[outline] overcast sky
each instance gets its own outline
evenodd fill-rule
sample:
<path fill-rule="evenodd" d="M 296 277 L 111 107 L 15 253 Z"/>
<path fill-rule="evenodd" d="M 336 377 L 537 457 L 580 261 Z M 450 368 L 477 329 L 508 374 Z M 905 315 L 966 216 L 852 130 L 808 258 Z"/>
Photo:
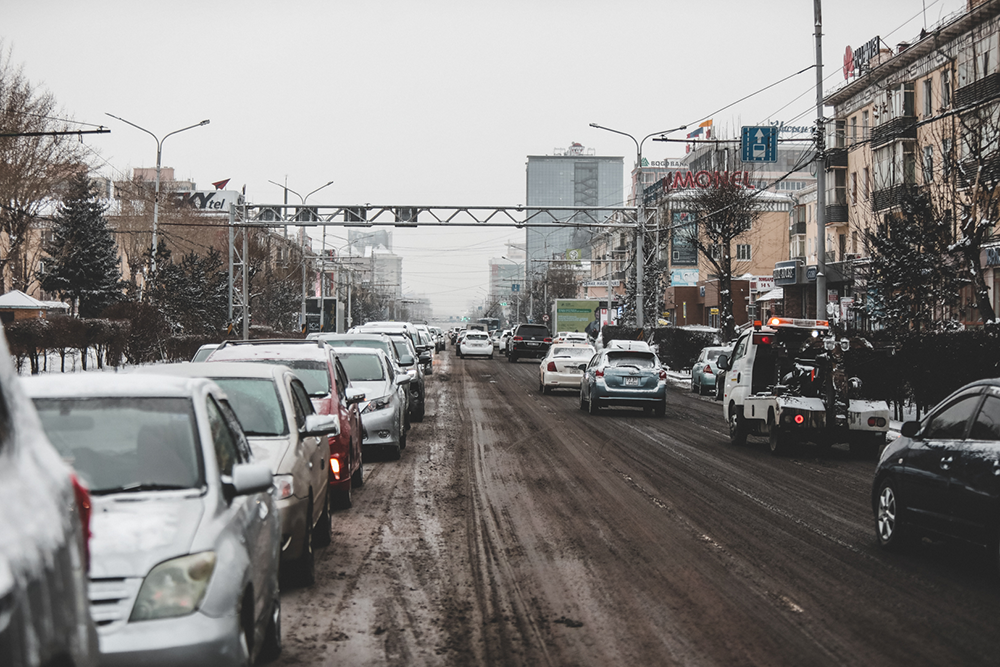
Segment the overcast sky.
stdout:
<path fill-rule="evenodd" d="M 729 104 L 813 64 L 815 53 L 813 2 L 802 0 L 617 1 L 577 0 L 381 0 L 242 1 L 3 0 L 0 39 L 31 82 L 52 92 L 68 119 L 110 127 L 112 133 L 85 137 L 104 176 L 124 178 L 136 167 L 155 167 L 156 145 L 151 137 L 105 115 L 109 111 L 161 136 L 207 118 L 212 123 L 168 138 L 163 144 L 163 164 L 204 190 L 226 177 L 254 203 L 281 203 L 282 190 L 267 181 L 284 182 L 303 195 L 331 180 L 335 183 L 310 198 L 312 204 L 515 205 L 524 203 L 526 155 L 546 155 L 577 141 L 601 155 L 625 156 L 626 173 L 634 162 L 635 146 L 628 138 L 588 127 L 593 122 L 641 136 L 713 117 L 717 135 L 737 136 L 740 126 L 776 121 L 805 126 L 815 119 L 815 72 L 809 71 L 723 111 Z M 488 257 L 503 255 L 505 241 L 524 242 L 524 232 L 513 228 L 447 229 L 394 230 L 394 250 L 403 258 L 404 290 L 429 297 L 439 317 L 457 313 L 486 294 Z M 893 46 L 965 8 L 966 0 L 826 0 L 823 17 L 825 90 L 841 85 L 844 47 L 857 47 L 877 35 Z M 651 160 L 683 156 L 684 145 L 646 141 L 642 154 Z M 331 246 L 345 231 L 330 227 Z"/>

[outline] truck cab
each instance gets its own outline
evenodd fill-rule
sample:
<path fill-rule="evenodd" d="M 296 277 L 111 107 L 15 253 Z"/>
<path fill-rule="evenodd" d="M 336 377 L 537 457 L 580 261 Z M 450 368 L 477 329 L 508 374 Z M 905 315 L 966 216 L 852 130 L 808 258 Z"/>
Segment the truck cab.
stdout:
<path fill-rule="evenodd" d="M 827 321 L 773 317 L 765 324 L 758 322 L 741 333 L 730 356 L 722 355 L 718 365 L 726 370 L 723 409 L 729 428 L 731 441 L 735 444 L 744 444 L 748 435 L 768 436 L 772 453 L 783 454 L 800 442 L 812 442 L 826 448 L 837 442 L 847 442 L 853 453 L 870 453 L 884 443 L 889 419 L 888 406 L 884 401 L 871 401 L 850 397 L 860 385 L 858 380 L 846 376 L 843 354 L 851 347 L 849 339 L 835 340 Z"/>

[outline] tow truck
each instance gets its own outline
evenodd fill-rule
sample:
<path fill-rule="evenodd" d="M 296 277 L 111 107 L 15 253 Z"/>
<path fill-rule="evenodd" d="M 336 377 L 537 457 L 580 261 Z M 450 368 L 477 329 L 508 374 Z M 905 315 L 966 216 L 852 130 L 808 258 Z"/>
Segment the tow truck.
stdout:
<path fill-rule="evenodd" d="M 843 356 L 856 342 L 846 338 L 836 340 L 828 321 L 772 317 L 765 323 L 756 321 L 739 335 L 731 355 L 720 355 L 717 365 L 726 371 L 723 410 L 733 445 L 745 445 L 748 435 L 768 436 L 770 451 L 776 455 L 787 454 L 798 443 L 811 442 L 823 448 L 846 442 L 854 456 L 871 456 L 885 444 L 889 423 L 889 408 L 885 401 L 853 398 L 861 384 L 859 379 L 847 377 Z"/>

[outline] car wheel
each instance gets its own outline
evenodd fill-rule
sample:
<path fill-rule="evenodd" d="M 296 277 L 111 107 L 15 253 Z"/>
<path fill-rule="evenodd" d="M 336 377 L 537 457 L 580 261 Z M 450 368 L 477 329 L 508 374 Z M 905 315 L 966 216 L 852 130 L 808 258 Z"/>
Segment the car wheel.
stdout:
<path fill-rule="evenodd" d="M 700 383 L 698 386 L 698 392 L 699 396 L 705 395 L 708 393 L 704 384 Z"/>
<path fill-rule="evenodd" d="M 584 393 L 582 387 L 581 390 L 579 398 L 579 407 L 581 411 L 587 409 L 586 402 L 584 399 Z"/>
<path fill-rule="evenodd" d="M 347 509 L 351 508 L 353 504 L 352 495 L 352 485 L 348 479 L 347 488 L 334 493 L 333 501 L 333 507 L 336 509 Z"/>
<path fill-rule="evenodd" d="M 281 635 L 281 607 L 280 596 L 276 596 L 272 604 L 272 610 L 270 619 L 262 641 L 261 650 L 259 654 L 259 660 L 265 662 L 269 662 L 278 658 L 282 650 Z"/>
<path fill-rule="evenodd" d="M 401 454 L 402 450 L 401 445 L 397 443 L 396 445 L 390 448 L 389 456 L 390 460 L 401 460 Z"/>
<path fill-rule="evenodd" d="M 875 517 L 875 523 L 876 535 L 880 546 L 887 550 L 898 550 L 904 546 L 908 537 L 908 531 L 907 527 L 900 517 L 903 509 L 896 492 L 894 482 L 889 478 L 884 478 L 879 487 Z"/>
<path fill-rule="evenodd" d="M 588 404 L 588 410 L 589 414 L 594 415 L 598 414 L 600 408 L 598 404 L 597 399 L 592 392 L 589 397 Z"/>
<path fill-rule="evenodd" d="M 323 547 L 328 546 L 331 541 L 332 522 L 331 501 L 331 494 L 328 487 L 323 512 L 314 530 L 314 541 L 316 545 Z"/>
<path fill-rule="evenodd" d="M 741 408 L 732 403 L 729 407 L 729 417 L 728 422 L 729 428 L 730 444 L 737 446 L 741 446 L 746 444 L 747 436 L 747 426 L 742 414 Z"/>
<path fill-rule="evenodd" d="M 490 354 L 488 358 L 489 360 L 493 360 L 494 356 L 493 354 Z"/>
<path fill-rule="evenodd" d="M 315 562 L 312 536 L 314 532 L 308 528 L 304 531 L 303 540 L 302 551 L 299 557 L 294 564 L 294 573 L 296 581 L 299 586 L 306 587 L 312 586 L 315 581 Z M 310 502 L 307 516 L 312 517 L 312 506 Z"/>
<path fill-rule="evenodd" d="M 516 363 L 517 359 L 517 355 L 513 353 L 508 354 L 508 359 L 509 363 Z"/>
<path fill-rule="evenodd" d="M 354 473 L 351 478 L 351 483 L 352 487 L 362 488 L 364 481 L 364 462 L 363 457 L 357 469 Z M 401 436 L 401 437 L 405 438 L 405 435 Z"/>
<path fill-rule="evenodd" d="M 420 397 L 418 407 L 414 413 L 411 417 L 411 421 L 422 422 L 424 418 L 425 414 L 425 407 L 423 397 Z"/>
<path fill-rule="evenodd" d="M 694 380 L 694 378 L 692 378 L 690 387 L 690 391 L 695 393 L 698 389 L 698 388 Z"/>
<path fill-rule="evenodd" d="M 249 597 L 249 590 L 244 595 L 241 605 L 238 611 L 239 624 L 238 651 L 239 649 L 238 664 L 242 667 L 250 667 L 252 654 L 252 645 L 254 629 L 254 618 L 252 598 Z"/>
<path fill-rule="evenodd" d="M 774 422 L 774 418 L 770 417 L 768 425 L 769 437 L 769 448 L 772 454 L 776 456 L 782 456 L 787 454 L 790 448 L 789 436 L 786 430 L 780 427 Z"/>

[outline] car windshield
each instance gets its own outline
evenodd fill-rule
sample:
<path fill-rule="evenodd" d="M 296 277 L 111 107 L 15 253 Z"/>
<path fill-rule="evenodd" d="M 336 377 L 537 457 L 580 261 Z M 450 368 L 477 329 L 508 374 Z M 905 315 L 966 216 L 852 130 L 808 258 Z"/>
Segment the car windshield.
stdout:
<path fill-rule="evenodd" d="M 301 380 L 310 397 L 323 397 L 330 394 L 329 368 L 325 362 L 316 360 L 270 359 L 262 359 L 254 358 L 252 361 L 286 366 L 292 369 Z"/>
<path fill-rule="evenodd" d="M 713 361 L 717 359 L 719 355 L 723 352 L 723 349 L 711 349 L 706 351 L 705 361 Z"/>
<path fill-rule="evenodd" d="M 340 354 L 339 358 L 348 376 L 351 381 L 375 381 L 384 379 L 384 371 L 378 357 L 372 354 Z"/>
<path fill-rule="evenodd" d="M 488 336 L 483 333 L 471 333 L 466 336 L 466 340 L 487 340 Z"/>
<path fill-rule="evenodd" d="M 46 433 L 60 454 L 69 461 L 94 494 L 151 490 L 199 488 L 204 485 L 204 474 L 191 400 L 187 398 L 155 398 L 112 397 L 108 398 L 37 398 L 34 402 Z"/>
<path fill-rule="evenodd" d="M 655 356 L 651 353 L 646 353 L 630 351 L 610 352 L 607 357 L 609 366 L 618 367 L 622 367 L 629 366 L 641 369 L 655 367 Z"/>
<path fill-rule="evenodd" d="M 247 436 L 282 436 L 288 434 L 288 427 L 274 380 L 263 378 L 227 378 L 212 378 L 225 391 L 234 410 Z"/>

